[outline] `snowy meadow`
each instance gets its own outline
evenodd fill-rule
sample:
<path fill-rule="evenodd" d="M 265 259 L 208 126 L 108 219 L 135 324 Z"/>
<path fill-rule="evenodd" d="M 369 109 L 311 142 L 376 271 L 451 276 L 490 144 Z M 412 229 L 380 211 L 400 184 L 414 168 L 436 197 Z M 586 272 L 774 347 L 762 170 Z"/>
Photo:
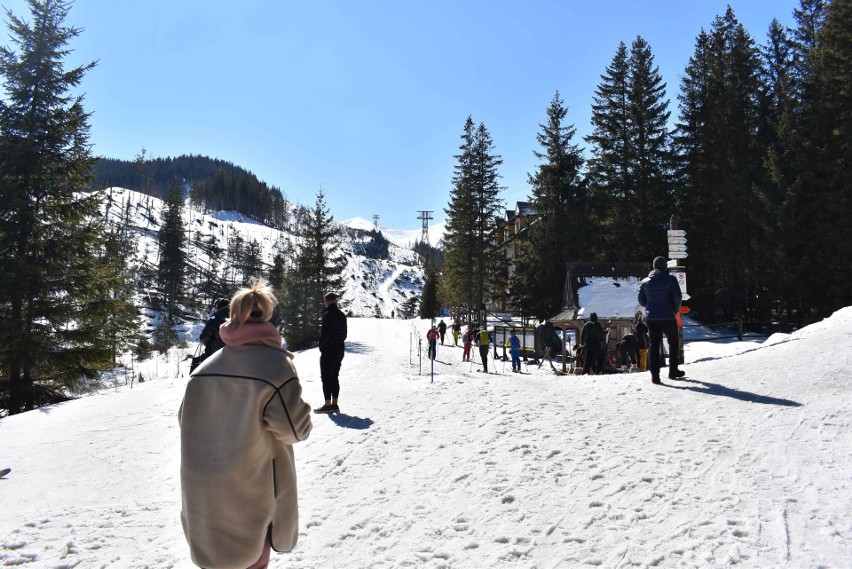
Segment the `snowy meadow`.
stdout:
<path fill-rule="evenodd" d="M 852 410 L 849 383 L 852 372 L 852 306 L 815 325 L 764 340 L 693 342 L 686 344 L 686 380 L 653 386 L 648 373 L 593 376 L 556 376 L 546 364 L 515 375 L 499 360 L 486 375 L 461 359 L 461 347 L 439 346 L 433 376 L 428 360 L 418 358 L 417 341 L 427 330 L 427 321 L 350 318 L 339 415 L 315 415 L 312 437 L 295 447 L 300 489 L 300 543 L 291 553 L 273 554 L 271 568 L 704 567 L 852 567 Z M 115 387 L 84 398 L 0 420 L 0 466 L 13 470 L 0 484 L 0 566 L 65 569 L 80 568 L 191 569 L 180 521 L 178 409 L 188 377 L 190 346 L 135 365 L 146 381 L 130 384 L 117 377 Z M 317 349 L 296 354 L 306 399 L 316 407 L 322 402 Z"/>

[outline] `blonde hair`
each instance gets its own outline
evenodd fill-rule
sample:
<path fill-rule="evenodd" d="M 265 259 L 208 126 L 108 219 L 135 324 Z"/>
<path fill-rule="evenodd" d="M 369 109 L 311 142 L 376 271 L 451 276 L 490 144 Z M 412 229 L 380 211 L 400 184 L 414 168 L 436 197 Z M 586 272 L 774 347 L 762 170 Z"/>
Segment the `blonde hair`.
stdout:
<path fill-rule="evenodd" d="M 271 320 L 277 301 L 270 288 L 264 280 L 259 278 L 254 278 L 249 282 L 249 287 L 239 290 L 232 298 L 230 302 L 230 316 L 229 320 L 235 327 L 239 327 L 248 322 L 265 322 Z"/>

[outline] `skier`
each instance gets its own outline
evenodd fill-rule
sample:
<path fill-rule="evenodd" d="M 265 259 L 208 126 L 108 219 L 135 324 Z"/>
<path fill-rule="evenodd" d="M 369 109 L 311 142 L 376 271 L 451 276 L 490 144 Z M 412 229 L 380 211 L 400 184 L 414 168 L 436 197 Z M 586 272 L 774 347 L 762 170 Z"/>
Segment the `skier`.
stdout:
<path fill-rule="evenodd" d="M 436 348 L 438 336 L 439 335 L 437 330 L 433 325 L 427 333 L 426 337 L 429 345 L 428 352 L 428 359 L 436 359 Z"/>
<path fill-rule="evenodd" d="M 471 347 L 473 340 L 473 330 L 469 324 L 463 336 L 463 361 L 470 361 L 470 356 Z"/>
<path fill-rule="evenodd" d="M 454 322 L 452 326 L 452 333 L 454 341 L 454 347 L 457 346 L 458 341 L 461 334 L 461 326 L 458 322 Z"/>
<path fill-rule="evenodd" d="M 438 331 L 440 335 L 440 339 L 441 345 L 444 345 L 445 334 L 447 329 L 447 327 L 446 323 L 442 319 L 438 325 Z"/>
<path fill-rule="evenodd" d="M 487 362 L 491 339 L 486 327 L 479 332 L 478 337 L 479 352 L 481 357 L 483 368 L 483 372 L 488 373 L 488 366 Z"/>
<path fill-rule="evenodd" d="M 506 346 L 510 348 L 510 352 L 512 360 L 512 371 L 517 373 L 521 372 L 521 362 L 520 355 L 521 345 L 520 341 L 517 337 L 515 331 L 511 329 L 510 336 L 506 342 Z"/>
<path fill-rule="evenodd" d="M 678 369 L 679 336 L 676 318 L 681 306 L 682 294 L 677 279 L 669 273 L 666 259 L 659 255 L 652 263 L 653 270 L 640 284 L 638 303 L 645 308 L 645 320 L 649 329 L 650 341 L 650 368 L 653 384 L 660 384 L 660 351 L 663 335 L 665 335 L 669 346 L 669 379 L 681 379 L 686 373 Z"/>
<path fill-rule="evenodd" d="M 588 322 L 583 326 L 580 336 L 580 343 L 583 348 L 584 355 L 583 368 L 583 375 L 589 374 L 592 366 L 598 374 L 602 372 L 602 361 L 604 356 L 603 347 L 606 335 L 603 328 L 599 322 L 596 313 L 592 311 Z"/>

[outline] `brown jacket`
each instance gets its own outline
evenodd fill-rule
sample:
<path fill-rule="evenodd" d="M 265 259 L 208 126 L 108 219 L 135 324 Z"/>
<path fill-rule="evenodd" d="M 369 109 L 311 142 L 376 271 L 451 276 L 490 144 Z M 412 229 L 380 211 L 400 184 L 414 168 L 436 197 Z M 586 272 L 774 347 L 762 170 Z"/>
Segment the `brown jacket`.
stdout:
<path fill-rule="evenodd" d="M 297 484 L 292 444 L 307 439 L 311 430 L 311 407 L 301 399 L 301 387 L 297 373 L 285 351 L 261 345 L 225 346 L 207 360 L 191 375 L 179 413 L 181 433 L 181 479 L 183 502 L 181 518 L 193 562 L 208 569 L 247 567 L 256 561 L 262 552 L 269 528 L 273 550 L 289 551 L 296 545 L 298 531 Z"/>

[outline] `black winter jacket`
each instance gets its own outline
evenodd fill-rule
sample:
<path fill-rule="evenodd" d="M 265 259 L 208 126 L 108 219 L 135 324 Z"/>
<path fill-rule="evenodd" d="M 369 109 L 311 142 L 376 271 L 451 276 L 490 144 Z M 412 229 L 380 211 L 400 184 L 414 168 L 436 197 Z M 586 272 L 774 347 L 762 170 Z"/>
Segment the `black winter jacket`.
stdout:
<path fill-rule="evenodd" d="M 677 279 L 666 270 L 655 269 L 641 282 L 638 297 L 639 304 L 645 308 L 645 321 L 656 321 L 675 320 L 676 316 L 680 309 L 682 299 L 682 295 Z"/>
<path fill-rule="evenodd" d="M 200 342 L 205 346 L 204 353 L 209 355 L 225 346 L 219 335 L 219 327 L 229 318 L 229 307 L 226 306 L 216 311 L 208 320 L 200 335 Z"/>
<path fill-rule="evenodd" d="M 347 322 L 346 317 L 338 307 L 336 302 L 328 306 L 322 315 L 322 320 L 321 335 L 319 343 L 319 348 L 321 353 L 343 353 L 344 349 L 344 342 L 347 336 Z"/>

